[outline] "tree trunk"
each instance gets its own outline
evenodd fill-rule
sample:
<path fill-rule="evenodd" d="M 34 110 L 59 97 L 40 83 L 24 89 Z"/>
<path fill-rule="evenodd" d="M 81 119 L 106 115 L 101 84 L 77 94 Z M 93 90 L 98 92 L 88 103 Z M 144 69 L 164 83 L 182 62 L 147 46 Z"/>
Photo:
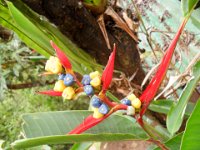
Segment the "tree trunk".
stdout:
<path fill-rule="evenodd" d="M 31 1 L 27 0 L 23 0 L 28 6 L 38 13 L 45 16 L 52 22 L 58 26 L 62 33 L 66 35 L 69 38 L 81 48 L 87 52 L 96 59 L 99 64 L 105 65 L 111 52 L 107 47 L 101 31 L 98 25 L 95 17 L 81 4 L 79 0 L 33 0 Z M 137 49 L 137 45 L 133 39 L 125 32 L 118 28 L 114 26 L 114 22 L 110 18 L 106 22 L 106 27 L 108 32 L 108 36 L 111 44 L 116 43 L 117 47 L 117 54 L 116 59 L 115 68 L 123 72 L 128 76 L 133 75 L 138 69 L 138 71 L 134 79 L 134 83 L 139 84 L 141 83 L 144 77 L 144 73 L 141 67 L 139 54 Z"/>

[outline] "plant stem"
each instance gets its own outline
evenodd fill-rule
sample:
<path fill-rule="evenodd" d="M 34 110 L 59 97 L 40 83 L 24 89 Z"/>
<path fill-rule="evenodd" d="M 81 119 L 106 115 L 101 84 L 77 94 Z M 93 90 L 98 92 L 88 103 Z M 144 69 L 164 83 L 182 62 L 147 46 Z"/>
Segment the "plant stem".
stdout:
<path fill-rule="evenodd" d="M 146 126 L 145 125 L 141 117 L 140 116 L 137 120 L 137 121 L 142 128 L 150 137 L 150 139 L 148 141 L 152 142 L 162 149 L 163 150 L 168 150 L 168 149 L 161 141 L 157 140 L 155 140 L 159 138 L 154 134 L 153 133 L 155 130 L 152 132 L 150 132 L 149 128 Z"/>
<path fill-rule="evenodd" d="M 155 144 L 163 150 L 169 150 L 163 143 L 158 140 L 153 140 L 155 139 L 151 138 L 147 141 L 154 143 Z"/>

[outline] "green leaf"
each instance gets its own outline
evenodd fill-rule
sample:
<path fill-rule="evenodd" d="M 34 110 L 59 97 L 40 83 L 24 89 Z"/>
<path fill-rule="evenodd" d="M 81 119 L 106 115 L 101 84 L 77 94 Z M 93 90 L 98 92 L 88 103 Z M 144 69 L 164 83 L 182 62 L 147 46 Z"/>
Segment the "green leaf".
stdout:
<path fill-rule="evenodd" d="M 119 103 L 121 103 L 119 99 L 112 94 L 111 92 L 107 91 L 106 94 L 107 98 L 108 97 L 113 101 Z"/>
<path fill-rule="evenodd" d="M 193 68 L 193 77 L 189 82 L 183 91 L 183 92 L 180 97 L 177 104 L 174 104 L 171 108 L 167 116 L 167 128 L 168 130 L 171 134 L 172 135 L 177 131 L 178 131 L 182 123 L 184 117 L 185 109 L 190 98 L 200 78 L 200 62 L 199 60 Z"/>
<path fill-rule="evenodd" d="M 73 70 L 82 74 L 88 73 L 95 70 L 101 71 L 102 67 L 95 62 L 93 58 L 92 58 L 85 52 L 74 44 L 66 37 L 52 24 L 47 21 L 47 19 L 42 16 L 39 15 L 34 12 L 23 3 L 19 0 L 9 0 L 13 2 L 11 2 L 7 1 L 8 6 L 2 5 L 1 3 L 0 8 L 1 13 L 0 16 L 0 24 L 3 24 L 3 26 L 7 27 L 15 31 L 19 36 L 28 46 L 37 51 L 43 55 L 47 57 L 54 54 L 54 51 L 50 45 L 49 41 L 52 40 L 66 53 L 70 60 L 72 64 L 73 68 Z"/>
<path fill-rule="evenodd" d="M 194 25 L 196 25 L 199 29 L 200 27 L 200 8 L 197 9 L 193 11 L 194 8 L 199 1 L 200 0 L 181 0 L 181 4 L 183 12 L 185 17 L 191 13 L 193 10 L 192 16 L 191 14 L 191 19 Z"/>
<path fill-rule="evenodd" d="M 72 146 L 70 150 L 88 150 L 93 143 L 94 142 L 84 142 L 82 143 L 77 143 Z"/>
<path fill-rule="evenodd" d="M 200 99 L 199 99 L 195 108 L 192 114 L 187 122 L 186 128 L 183 135 L 181 146 L 181 150 L 198 150 L 200 147 L 200 141 L 199 143 L 200 135 L 200 129 L 199 131 L 200 123 L 200 119 L 199 121 L 200 115 Z"/>
<path fill-rule="evenodd" d="M 54 144 L 69 143 L 80 142 L 101 141 L 105 141 L 126 140 L 137 139 L 143 140 L 149 138 L 146 134 L 140 127 L 137 123 L 135 119 L 130 117 L 129 118 L 119 115 L 112 115 L 104 121 L 96 126 L 90 129 L 83 134 L 79 135 L 65 135 L 75 127 L 81 123 L 88 115 L 93 112 L 87 111 L 61 111 L 59 112 L 47 112 L 41 113 L 27 114 L 23 116 L 24 123 L 23 124 L 23 128 L 25 135 L 27 139 L 20 140 L 16 141 L 11 145 L 16 148 L 23 148 L 47 144 Z"/>
<path fill-rule="evenodd" d="M 168 113 L 170 109 L 173 105 L 175 102 L 171 100 L 166 100 L 166 99 L 164 100 L 157 100 L 152 102 L 148 108 L 149 110 L 160 113 L 166 114 Z M 186 118 L 187 117 L 189 117 L 193 110 L 195 105 L 194 103 L 190 103 L 190 101 L 187 105 L 185 113 Z"/>
<path fill-rule="evenodd" d="M 192 10 L 193 12 L 193 10 L 198 2 L 200 1 L 198 0 L 181 0 L 181 5 L 184 15 L 185 16 L 187 16 Z"/>
<path fill-rule="evenodd" d="M 21 13 L 11 2 L 7 2 L 10 13 L 18 28 L 18 29 L 27 35 L 29 35 L 35 42 L 36 43 L 41 47 L 47 52 L 50 54 L 53 54 L 53 50 L 50 45 L 49 42 L 50 40 L 47 35 L 43 34 L 40 30 L 39 28 L 38 28 Z"/>
<path fill-rule="evenodd" d="M 177 135 L 172 138 L 166 142 L 164 144 L 171 150 L 180 150 L 181 140 L 183 134 L 181 133 Z M 153 150 L 160 150 L 160 148 L 156 148 Z"/>
<path fill-rule="evenodd" d="M 32 39 L 31 40 L 31 35 L 28 35 L 21 31 L 20 30 L 16 23 L 14 21 L 11 15 L 10 14 L 9 10 L 6 6 L 2 5 L 0 5 L 0 23 L 1 25 L 10 29 L 16 32 L 20 38 L 24 41 L 25 41 L 26 44 L 33 49 L 37 49 L 38 52 L 47 57 L 51 56 L 50 55 L 48 52 L 44 51 L 44 49 L 39 45 Z"/>

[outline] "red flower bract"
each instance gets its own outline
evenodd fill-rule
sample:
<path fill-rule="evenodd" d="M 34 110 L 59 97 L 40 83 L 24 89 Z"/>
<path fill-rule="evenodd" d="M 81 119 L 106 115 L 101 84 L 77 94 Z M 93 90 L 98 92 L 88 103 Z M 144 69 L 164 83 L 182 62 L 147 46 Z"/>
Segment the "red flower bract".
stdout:
<path fill-rule="evenodd" d="M 39 91 L 35 93 L 46 95 L 53 96 L 62 96 L 62 92 L 58 92 L 53 90 L 50 90 L 46 91 Z"/>
<path fill-rule="evenodd" d="M 113 72 L 114 68 L 114 64 L 116 51 L 116 46 L 114 43 L 113 51 L 110 56 L 107 64 L 103 72 L 102 77 L 101 79 L 103 83 L 102 88 L 103 91 L 105 92 L 108 88 L 112 80 Z"/>
<path fill-rule="evenodd" d="M 165 54 L 157 71 L 155 75 L 152 79 L 151 81 L 140 97 L 140 99 L 143 103 L 143 107 L 140 113 L 140 117 L 141 115 L 142 117 L 145 112 L 150 103 L 153 99 L 156 94 L 157 90 L 158 90 L 161 83 L 165 75 L 168 68 L 174 51 L 180 36 L 182 32 L 187 21 L 185 18 L 182 23 L 179 29 L 171 43 L 168 48 Z"/>
<path fill-rule="evenodd" d="M 98 124 L 104 120 L 108 117 L 114 112 L 120 109 L 123 110 L 121 109 L 126 110 L 127 108 L 127 106 L 122 104 L 120 104 L 114 107 L 113 108 L 110 112 L 103 117 L 98 119 L 95 118 L 91 115 L 86 118 L 83 122 L 67 134 L 79 134 L 94 126 Z"/>
<path fill-rule="evenodd" d="M 72 66 L 69 60 L 65 54 L 65 53 L 61 51 L 57 45 L 52 41 L 50 41 L 51 46 L 55 49 L 57 56 L 59 59 L 61 63 L 64 67 L 65 68 L 69 70 L 73 69 L 72 68 Z"/>

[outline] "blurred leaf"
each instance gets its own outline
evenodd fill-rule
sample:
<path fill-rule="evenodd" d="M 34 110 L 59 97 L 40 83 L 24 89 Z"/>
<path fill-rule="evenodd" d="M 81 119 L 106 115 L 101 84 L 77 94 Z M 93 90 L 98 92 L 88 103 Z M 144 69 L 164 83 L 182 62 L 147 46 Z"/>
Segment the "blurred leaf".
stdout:
<path fill-rule="evenodd" d="M 200 78 L 200 61 L 196 63 L 196 64 L 193 68 L 193 76 L 191 80 L 188 83 L 178 101 L 178 103 L 173 105 L 170 110 L 167 116 L 167 128 L 168 130 L 171 134 L 172 135 L 177 131 L 178 131 L 181 125 L 183 120 L 186 107 L 189 100 Z"/>
<path fill-rule="evenodd" d="M 106 94 L 107 98 L 108 97 L 113 101 L 119 103 L 121 103 L 119 99 L 112 94 L 111 92 L 107 91 Z"/>
<path fill-rule="evenodd" d="M 21 30 L 20 26 L 19 28 L 18 26 L 15 22 L 10 14 L 9 9 L 4 5 L 0 4 L 0 24 L 16 32 L 23 41 L 30 47 L 37 50 L 38 52 L 47 57 L 48 57 L 51 55 L 47 52 L 43 50 L 45 50 L 44 47 L 43 47 L 34 41 L 31 37 L 33 35 L 29 35 Z M 21 18 L 22 19 L 25 17 Z"/>
<path fill-rule="evenodd" d="M 77 143 L 72 146 L 70 150 L 88 150 L 93 143 L 94 142 L 84 142 L 82 143 Z"/>
<path fill-rule="evenodd" d="M 149 109 L 152 111 L 156 112 L 161 113 L 167 114 L 172 106 L 175 102 L 171 100 L 155 100 L 157 101 L 153 101 L 148 108 Z M 194 103 L 190 103 L 190 101 L 187 105 L 185 113 L 185 114 L 188 118 L 192 112 L 194 108 Z"/>
<path fill-rule="evenodd" d="M 4 140 L 0 140 L 0 149 L 2 149 L 3 150 L 5 141 Z"/>
<path fill-rule="evenodd" d="M 200 147 L 200 141 L 199 143 L 200 135 L 200 129 L 199 131 L 200 123 L 200 119 L 199 121 L 200 115 L 200 99 L 199 99 L 195 108 L 191 116 L 187 122 L 186 128 L 183 135 L 181 147 L 181 150 L 198 150 Z"/>
<path fill-rule="evenodd" d="M 101 71 L 101 66 L 96 63 L 93 58 L 92 58 L 86 53 L 82 50 L 80 49 L 74 44 L 58 30 L 55 26 L 48 22 L 46 18 L 37 14 L 30 9 L 23 3 L 19 0 L 9 0 L 13 2 L 12 3 L 7 1 L 8 7 L 4 5 L 0 5 L 0 11 L 2 12 L 0 15 L 0 23 L 4 26 L 9 28 L 15 31 L 26 44 L 33 49 L 46 56 L 47 57 L 54 54 L 54 51 L 50 45 L 50 40 L 52 40 L 66 53 L 70 60 L 73 66 L 74 71 L 84 74 L 90 72 L 94 70 L 98 70 Z"/>
<path fill-rule="evenodd" d="M 147 139 L 148 137 L 144 131 L 140 127 L 133 118 L 129 118 L 118 115 L 112 115 L 107 119 L 101 123 L 85 132 L 84 134 L 76 135 L 65 135 L 84 120 L 91 112 L 89 111 L 62 111 L 60 112 L 47 112 L 41 113 L 27 114 L 23 116 L 24 123 L 23 125 L 23 129 L 27 138 L 22 140 L 15 141 L 12 145 L 16 148 L 22 148 L 41 145 L 46 144 L 52 144 L 71 143 L 80 142 L 101 141 L 105 141 L 126 140 Z"/>
<path fill-rule="evenodd" d="M 181 6 L 183 10 L 184 14 L 184 16 L 186 16 L 194 9 L 196 5 L 199 1 L 200 0 L 181 0 Z"/>
<path fill-rule="evenodd" d="M 185 17 L 186 16 L 194 9 L 194 8 L 199 1 L 200 0 L 181 0 L 182 9 Z M 199 8 L 195 10 L 194 10 L 191 16 L 191 19 L 194 25 L 196 25 L 199 29 L 200 27 L 200 8 Z"/>
<path fill-rule="evenodd" d="M 181 133 L 177 135 L 172 138 L 166 142 L 165 143 L 166 146 L 171 150 L 180 150 L 181 139 L 182 137 L 182 133 Z M 160 150 L 160 148 L 156 148 L 153 150 Z M 187 150 L 192 150 L 190 149 L 189 149 Z"/>
<path fill-rule="evenodd" d="M 33 39 L 35 42 L 36 43 L 41 46 L 44 50 L 50 54 L 53 54 L 53 51 L 49 43 L 50 40 L 47 35 L 43 34 L 40 29 L 35 26 L 35 24 L 34 24 L 26 17 L 10 2 L 7 2 L 10 13 L 18 28 L 21 31 L 27 35 L 29 35 L 31 39 Z"/>

